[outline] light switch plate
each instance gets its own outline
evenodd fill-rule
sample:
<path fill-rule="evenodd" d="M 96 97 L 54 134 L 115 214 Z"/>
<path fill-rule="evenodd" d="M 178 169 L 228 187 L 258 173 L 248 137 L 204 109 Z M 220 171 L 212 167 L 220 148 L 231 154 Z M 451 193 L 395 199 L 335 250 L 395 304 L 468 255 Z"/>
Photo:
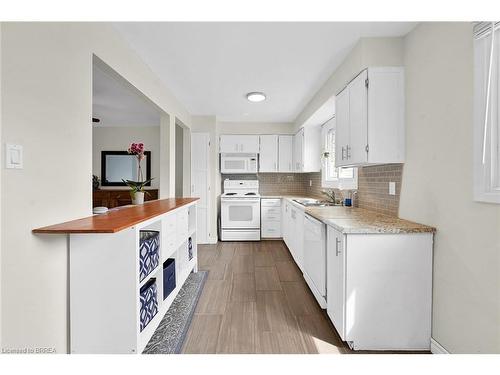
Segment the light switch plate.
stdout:
<path fill-rule="evenodd" d="M 6 168 L 11 169 L 22 169 L 23 167 L 23 148 L 21 145 L 7 144 L 6 145 L 6 154 L 5 156 Z"/>
<path fill-rule="evenodd" d="M 389 195 L 396 195 L 396 186 L 395 182 L 389 182 Z"/>

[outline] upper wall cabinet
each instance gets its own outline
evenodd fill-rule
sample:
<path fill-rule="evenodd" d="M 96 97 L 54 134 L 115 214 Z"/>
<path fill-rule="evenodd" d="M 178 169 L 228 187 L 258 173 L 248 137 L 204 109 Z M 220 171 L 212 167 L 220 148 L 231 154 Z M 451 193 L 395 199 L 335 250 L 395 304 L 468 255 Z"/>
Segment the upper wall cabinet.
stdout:
<path fill-rule="evenodd" d="M 294 172 L 321 172 L 321 126 L 309 126 L 300 129 L 293 138 L 293 156 Z"/>
<path fill-rule="evenodd" d="M 220 135 L 220 144 L 219 148 L 221 153 L 259 153 L 259 135 Z"/>
<path fill-rule="evenodd" d="M 278 135 L 260 135 L 260 143 L 259 166 L 259 172 L 278 172 Z"/>
<path fill-rule="evenodd" d="M 279 156 L 278 160 L 279 164 L 279 172 L 294 172 L 293 163 L 293 142 L 294 136 L 290 135 L 278 135 L 278 146 Z"/>
<path fill-rule="evenodd" d="M 341 91 L 336 97 L 336 120 L 337 124 L 336 137 L 336 167 L 394 163 L 403 163 L 405 150 L 404 95 L 404 69 L 400 67 L 371 67 L 364 70 Z"/>

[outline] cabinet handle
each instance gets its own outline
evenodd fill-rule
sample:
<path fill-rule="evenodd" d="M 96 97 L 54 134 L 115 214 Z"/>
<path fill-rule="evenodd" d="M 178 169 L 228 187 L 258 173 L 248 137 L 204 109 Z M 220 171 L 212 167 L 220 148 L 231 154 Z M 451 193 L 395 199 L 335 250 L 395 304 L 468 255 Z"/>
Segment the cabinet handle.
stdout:
<path fill-rule="evenodd" d="M 339 247 L 339 245 L 341 241 L 340 242 L 339 238 L 336 238 L 336 256 L 339 256 L 340 252 Z"/>
<path fill-rule="evenodd" d="M 348 161 L 351 157 L 350 150 L 351 148 L 348 144 L 346 147 L 346 159 L 348 159 Z"/>
<path fill-rule="evenodd" d="M 342 146 L 341 155 L 341 159 L 344 160 L 344 153 L 345 149 L 344 151 L 344 146 Z"/>

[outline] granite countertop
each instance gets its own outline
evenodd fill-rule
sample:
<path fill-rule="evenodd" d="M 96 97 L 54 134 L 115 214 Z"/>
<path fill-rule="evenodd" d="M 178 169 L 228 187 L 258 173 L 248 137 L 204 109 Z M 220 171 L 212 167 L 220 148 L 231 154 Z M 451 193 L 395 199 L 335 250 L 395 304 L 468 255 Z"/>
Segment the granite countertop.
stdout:
<path fill-rule="evenodd" d="M 304 207 L 295 202 L 295 206 L 303 208 L 304 212 L 330 226 L 344 233 L 362 234 L 385 233 L 389 234 L 408 233 L 433 233 L 437 230 L 432 227 L 402 219 L 396 217 L 378 213 L 373 211 L 361 208 L 340 206 L 320 207 Z M 310 198 L 310 197 L 285 196 L 263 196 L 263 198 L 283 198 L 287 199 Z"/>

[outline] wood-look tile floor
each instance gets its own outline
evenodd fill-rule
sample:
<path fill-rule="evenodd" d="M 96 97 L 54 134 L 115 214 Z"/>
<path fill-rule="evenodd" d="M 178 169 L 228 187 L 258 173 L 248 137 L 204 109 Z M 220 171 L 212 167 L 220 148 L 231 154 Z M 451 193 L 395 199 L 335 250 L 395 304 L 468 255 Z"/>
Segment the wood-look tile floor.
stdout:
<path fill-rule="evenodd" d="M 266 354 L 283 353 L 287 354 L 306 353 L 347 353 L 351 352 L 340 339 L 324 311 L 320 308 L 305 282 L 300 271 L 294 263 L 288 250 L 282 241 L 263 241 L 259 242 L 220 242 L 216 245 L 200 245 L 198 249 L 199 269 L 209 271 L 209 275 L 197 306 L 183 349 L 183 353 L 259 353 Z"/>

